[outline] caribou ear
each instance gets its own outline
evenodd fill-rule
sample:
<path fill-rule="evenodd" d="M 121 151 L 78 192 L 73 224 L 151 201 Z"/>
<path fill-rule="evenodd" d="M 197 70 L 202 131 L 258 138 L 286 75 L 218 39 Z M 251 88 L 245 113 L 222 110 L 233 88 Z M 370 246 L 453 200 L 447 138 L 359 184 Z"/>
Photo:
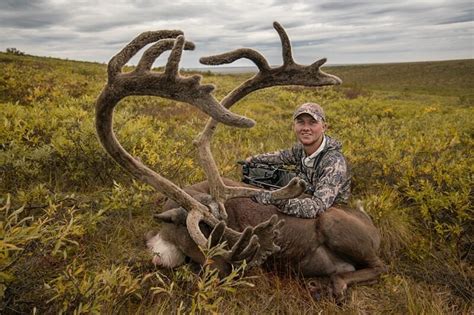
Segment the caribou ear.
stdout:
<path fill-rule="evenodd" d="M 164 212 L 159 214 L 155 214 L 153 217 L 157 220 L 168 223 L 172 223 L 176 225 L 186 225 L 186 220 L 188 213 L 184 208 L 180 207 L 179 208 L 175 208 Z"/>

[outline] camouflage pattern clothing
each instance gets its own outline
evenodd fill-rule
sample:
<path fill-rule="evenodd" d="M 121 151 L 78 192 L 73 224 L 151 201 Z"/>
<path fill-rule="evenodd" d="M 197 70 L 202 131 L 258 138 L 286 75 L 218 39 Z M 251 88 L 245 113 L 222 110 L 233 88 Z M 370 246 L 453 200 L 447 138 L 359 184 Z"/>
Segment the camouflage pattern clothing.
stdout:
<path fill-rule="evenodd" d="M 311 156 L 307 157 L 302 144 L 297 144 L 290 149 L 257 155 L 251 158 L 251 163 L 262 163 L 278 165 L 295 165 L 300 178 L 304 179 L 311 187 L 313 192 L 311 198 L 281 200 L 277 201 L 272 199 L 269 190 L 254 197 L 256 201 L 263 204 L 273 204 L 277 206 L 281 212 L 294 216 L 304 218 L 314 218 L 336 203 L 346 204 L 350 196 L 350 176 L 348 167 L 345 159 L 341 151 L 341 144 L 325 134 L 325 138 L 319 149 Z"/>

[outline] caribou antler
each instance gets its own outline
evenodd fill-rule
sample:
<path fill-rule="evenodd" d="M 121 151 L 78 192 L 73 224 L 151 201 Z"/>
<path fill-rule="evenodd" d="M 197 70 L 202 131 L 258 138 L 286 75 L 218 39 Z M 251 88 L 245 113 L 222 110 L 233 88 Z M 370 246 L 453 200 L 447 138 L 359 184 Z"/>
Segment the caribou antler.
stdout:
<path fill-rule="evenodd" d="M 194 43 L 186 42 L 180 31 L 158 31 L 143 33 L 137 37 L 115 56 L 110 61 L 108 67 L 108 81 L 97 101 L 96 108 L 96 127 L 100 141 L 108 153 L 123 167 L 128 170 L 136 177 L 143 181 L 148 183 L 172 199 L 180 202 L 185 208 L 190 209 L 200 204 L 174 184 L 153 171 L 134 158 L 124 150 L 117 140 L 113 131 L 112 122 L 114 108 L 121 99 L 130 95 L 155 95 L 189 103 L 197 107 L 223 123 L 236 126 L 249 127 L 253 125 L 252 120 L 236 115 L 221 106 L 211 94 L 213 85 L 200 85 L 200 76 L 180 77 L 178 67 L 181 54 L 183 49 L 194 49 Z M 121 69 L 130 58 L 144 46 L 155 41 L 158 41 L 145 51 L 136 69 L 128 73 L 120 73 Z M 155 72 L 151 70 L 152 62 L 163 52 L 172 48 L 164 73 Z M 177 37 L 176 41 L 169 37 Z"/>
<path fill-rule="evenodd" d="M 257 74 L 240 85 L 223 98 L 221 103 L 224 107 L 229 108 L 244 97 L 254 91 L 272 86 L 285 85 L 320 86 L 341 84 L 342 82 L 338 77 L 323 72 L 319 69 L 326 61 L 325 57 L 308 66 L 299 65 L 293 60 L 290 41 L 282 26 L 275 21 L 273 25 L 279 35 L 282 45 L 283 66 L 271 68 L 266 60 L 259 52 L 247 48 L 239 49 L 223 54 L 201 58 L 200 62 L 207 65 L 218 65 L 231 63 L 238 59 L 245 58 L 254 62 L 259 70 Z M 203 131 L 194 142 L 199 151 L 200 161 L 208 179 L 212 196 L 218 204 L 222 217 L 226 218 L 224 203 L 227 199 L 239 197 L 247 197 L 255 195 L 259 190 L 250 188 L 226 186 L 219 175 L 219 171 L 211 153 L 210 142 L 213 134 L 218 124 L 217 120 L 210 118 Z M 287 187 L 271 193 L 274 199 L 285 199 L 300 195 L 304 190 L 304 184 L 297 177 Z"/>
<path fill-rule="evenodd" d="M 248 228 L 243 234 L 228 228 L 209 212 L 207 207 L 167 179 L 161 176 L 130 155 L 119 143 L 113 131 L 113 111 L 118 102 L 123 98 L 130 95 L 154 95 L 189 103 L 199 108 L 218 121 L 230 125 L 242 127 L 251 127 L 255 123 L 251 120 L 234 114 L 226 109 L 212 96 L 213 86 L 199 84 L 201 76 L 181 77 L 179 73 L 179 62 L 183 49 L 194 49 L 194 43 L 185 41 L 180 31 L 159 31 L 144 33 L 138 36 L 116 55 L 111 60 L 108 65 L 108 81 L 96 103 L 96 129 L 101 143 L 109 154 L 124 168 L 137 178 L 149 184 L 189 211 L 187 218 L 188 231 L 197 244 L 204 247 L 208 245 L 208 241 L 202 234 L 199 227 L 199 222 L 203 222 L 213 228 L 212 243 L 224 237 L 232 248 L 223 257 L 234 261 L 238 261 L 246 259 L 254 264 L 258 264 L 276 249 L 272 245 L 270 253 L 267 249 L 259 250 L 259 236 L 264 243 L 268 243 L 266 230 L 273 230 L 279 225 L 274 220 L 255 228 Z M 144 52 L 135 70 L 128 73 L 122 73 L 120 69 L 142 48 L 151 42 L 156 42 Z M 163 73 L 156 72 L 151 70 L 153 62 L 162 52 L 172 49 Z"/>

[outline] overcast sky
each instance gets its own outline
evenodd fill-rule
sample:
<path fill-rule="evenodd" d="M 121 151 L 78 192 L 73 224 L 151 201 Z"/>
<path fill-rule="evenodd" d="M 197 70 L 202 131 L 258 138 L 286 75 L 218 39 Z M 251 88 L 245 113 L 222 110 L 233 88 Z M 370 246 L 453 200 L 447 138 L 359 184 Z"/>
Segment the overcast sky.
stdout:
<path fill-rule="evenodd" d="M 116 0 L 112 1 L 88 0 L 0 0 L 0 51 L 14 47 L 29 54 L 90 61 L 106 62 L 128 42 L 143 31 L 166 29 L 179 29 L 183 31 L 187 39 L 197 44 L 194 52 L 185 52 L 181 66 L 186 67 L 199 67 L 199 57 L 228 51 L 243 47 L 255 48 L 265 55 L 271 64 L 278 65 L 281 61 L 281 48 L 278 36 L 272 26 L 272 21 L 278 21 L 284 26 L 292 42 L 295 60 L 299 63 L 307 64 L 326 56 L 330 64 L 374 63 L 474 58 L 474 1 L 449 0 L 347 1 L 316 0 L 312 1 L 266 0 L 240 1 L 198 1 L 176 0 L 171 1 L 147 0 Z M 246 62 L 238 62 L 235 66 L 250 65 Z M 155 65 L 161 65 L 165 62 L 160 58 Z"/>

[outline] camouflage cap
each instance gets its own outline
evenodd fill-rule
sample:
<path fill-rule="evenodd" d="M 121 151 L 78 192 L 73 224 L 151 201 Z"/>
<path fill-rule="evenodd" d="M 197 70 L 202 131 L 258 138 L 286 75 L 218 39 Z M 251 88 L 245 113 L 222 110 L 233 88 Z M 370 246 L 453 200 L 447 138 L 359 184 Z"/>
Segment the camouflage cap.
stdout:
<path fill-rule="evenodd" d="M 314 103 L 305 103 L 303 104 L 297 108 L 293 115 L 293 120 L 297 118 L 299 115 L 304 114 L 308 114 L 318 121 L 325 121 L 325 116 L 323 108 L 318 104 Z"/>

